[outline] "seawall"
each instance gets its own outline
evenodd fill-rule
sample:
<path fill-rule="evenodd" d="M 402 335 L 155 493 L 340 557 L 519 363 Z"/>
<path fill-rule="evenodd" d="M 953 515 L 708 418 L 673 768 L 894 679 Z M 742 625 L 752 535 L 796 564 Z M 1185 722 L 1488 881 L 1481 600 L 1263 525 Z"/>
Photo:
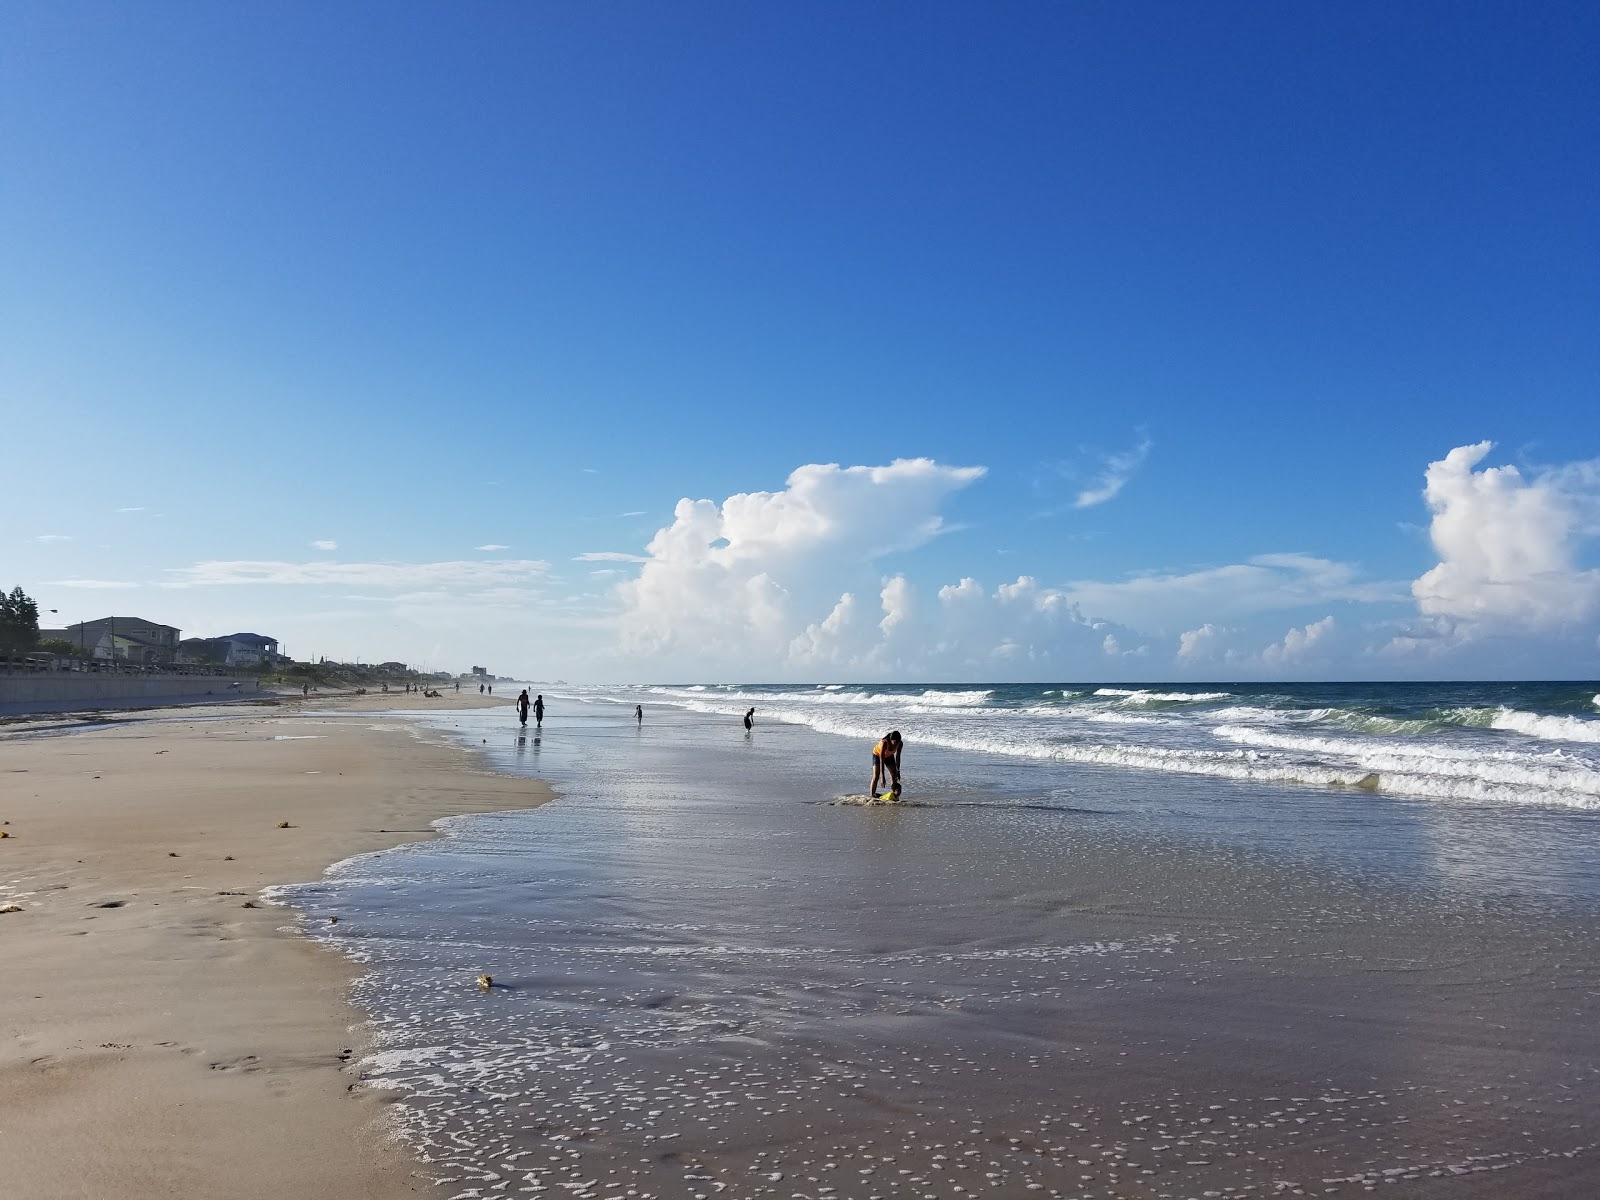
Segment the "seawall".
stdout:
<path fill-rule="evenodd" d="M 104 707 L 126 708 L 185 702 L 211 701 L 272 694 L 262 690 L 259 680 L 246 677 L 112 673 L 50 672 L 23 674 L 0 674 L 0 714 L 12 715 Z"/>

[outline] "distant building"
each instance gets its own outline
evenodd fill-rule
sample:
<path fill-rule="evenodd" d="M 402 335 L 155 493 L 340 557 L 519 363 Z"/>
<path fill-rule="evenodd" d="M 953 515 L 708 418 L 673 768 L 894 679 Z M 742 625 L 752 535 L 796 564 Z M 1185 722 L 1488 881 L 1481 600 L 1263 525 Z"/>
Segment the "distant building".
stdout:
<path fill-rule="evenodd" d="M 212 638 L 187 638 L 178 646 L 181 661 L 236 667 L 275 663 L 280 658 L 277 640 L 263 635 L 244 632 Z"/>
<path fill-rule="evenodd" d="M 389 661 L 377 665 L 377 670 L 392 673 L 404 673 L 410 670 L 403 662 Z"/>
<path fill-rule="evenodd" d="M 471 673 L 476 676 L 485 676 L 487 672 L 486 668 L 481 666 L 471 666 Z"/>
<path fill-rule="evenodd" d="M 107 617 L 74 624 L 62 629 L 41 630 L 41 638 L 56 638 L 70 642 L 90 652 L 94 659 L 145 665 L 169 665 L 177 661 L 180 629 L 134 617 Z"/>

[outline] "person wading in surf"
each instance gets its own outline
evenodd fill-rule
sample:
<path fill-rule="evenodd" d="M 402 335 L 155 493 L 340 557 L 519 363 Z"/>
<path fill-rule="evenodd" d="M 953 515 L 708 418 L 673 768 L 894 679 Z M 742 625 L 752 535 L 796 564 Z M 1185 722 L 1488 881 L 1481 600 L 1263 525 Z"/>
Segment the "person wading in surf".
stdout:
<path fill-rule="evenodd" d="M 868 794 L 873 799 L 879 798 L 879 781 L 890 784 L 889 795 L 896 800 L 900 798 L 902 788 L 900 770 L 903 740 L 899 731 L 891 731 L 876 743 L 872 750 L 872 776 Z"/>
<path fill-rule="evenodd" d="M 518 698 L 516 704 L 519 713 L 520 723 L 525 726 L 527 722 L 530 703 L 528 691 L 524 688 Z"/>

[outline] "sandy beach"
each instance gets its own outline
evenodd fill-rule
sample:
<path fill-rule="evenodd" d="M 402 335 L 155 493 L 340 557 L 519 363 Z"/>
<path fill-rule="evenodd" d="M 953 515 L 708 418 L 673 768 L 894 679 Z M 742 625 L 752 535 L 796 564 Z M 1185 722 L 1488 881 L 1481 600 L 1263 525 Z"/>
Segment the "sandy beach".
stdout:
<path fill-rule="evenodd" d="M 5 1053 L 0 1062 L 0 1125 L 9 1194 L 25 1197 L 368 1197 L 534 1194 L 948 1200 L 969 1194 L 1124 1199 L 1235 1194 L 1572 1197 L 1592 1194 L 1596 1173 L 1597 931 L 1587 893 L 1516 874 L 1506 839 L 1530 842 L 1531 824 L 1487 810 L 1458 814 L 1340 791 L 1293 794 L 1293 821 L 1271 815 L 1282 794 L 1102 773 L 1063 775 L 1050 793 L 994 788 L 992 763 L 919 746 L 916 796 L 891 812 L 830 802 L 859 775 L 858 743 L 777 722 L 747 732 L 719 716 L 555 697 L 542 732 L 519 729 L 502 699 L 422 700 L 402 693 L 148 714 L 77 728 L 53 720 L 0 733 L 0 908 Z M 430 724 L 368 716 L 377 710 L 448 710 Z M 308 924 L 260 895 L 280 886 Z M 1577 819 L 1557 823 L 1556 840 L 1589 836 Z M 417 842 L 403 851 L 325 867 L 355 854 Z M 448 815 L 451 838 L 432 842 L 428 822 Z"/>
<path fill-rule="evenodd" d="M 339 709 L 478 707 L 507 702 L 465 695 L 437 701 L 392 694 L 142 714 L 65 734 L 61 719 L 8 726 L 0 744 L 0 906 L 20 908 L 0 915 L 0 1028 L 0 1140 L 5 1146 L 5 1193 L 34 1200 L 74 1197 L 390 1197 L 429 1191 L 413 1160 L 386 1135 L 384 1093 L 356 1087 L 363 1018 L 346 1000 L 355 965 L 294 933 L 291 913 L 256 899 L 268 885 L 316 879 L 327 865 L 346 856 L 430 837 L 429 822 L 446 815 L 536 806 L 550 795 L 539 782 L 489 773 L 440 737 L 396 726 L 383 731 Z M 296 716 L 301 708 L 332 712 L 327 718 Z"/>

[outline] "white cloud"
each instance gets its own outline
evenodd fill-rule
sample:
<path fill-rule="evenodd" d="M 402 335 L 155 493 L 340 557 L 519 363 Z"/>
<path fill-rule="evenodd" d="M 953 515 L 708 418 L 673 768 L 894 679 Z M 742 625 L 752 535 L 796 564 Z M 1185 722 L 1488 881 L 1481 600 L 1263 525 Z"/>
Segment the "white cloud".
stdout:
<path fill-rule="evenodd" d="M 139 583 L 128 581 L 113 581 L 86 579 L 69 579 L 65 580 L 52 581 L 48 586 L 54 586 L 83 589 L 129 589 L 141 587 Z"/>
<path fill-rule="evenodd" d="M 1103 456 L 1099 467 L 1089 485 L 1078 494 L 1073 503 L 1074 508 L 1093 507 L 1113 499 L 1125 486 L 1143 463 L 1154 443 L 1146 436 L 1142 436 L 1138 444 L 1128 450 Z"/>
<path fill-rule="evenodd" d="M 147 511 L 144 506 L 124 506 L 113 510 L 117 513 L 130 513 Z"/>
<path fill-rule="evenodd" d="M 625 518 L 638 517 L 647 515 L 645 511 L 640 510 L 638 511 L 632 511 L 619 514 Z"/>
<path fill-rule="evenodd" d="M 1440 562 L 1414 582 L 1412 590 L 1422 614 L 1500 630 L 1555 631 L 1589 619 L 1600 607 L 1600 570 L 1580 570 L 1576 559 L 1581 544 L 1600 533 L 1600 462 L 1582 462 L 1536 472 L 1529 480 L 1514 466 L 1474 469 L 1493 447 L 1488 441 L 1455 448 L 1427 469 L 1424 497 L 1433 515 L 1429 533 Z"/>
<path fill-rule="evenodd" d="M 465 561 L 422 563 L 345 563 L 325 561 L 298 563 L 267 561 L 208 561 L 169 572 L 176 578 L 163 586 L 178 587 L 234 585 L 270 585 L 353 586 L 379 589 L 488 587 L 526 583 L 539 579 L 548 570 L 548 563 L 534 560 Z"/>
<path fill-rule="evenodd" d="M 1288 630 L 1282 641 L 1266 648 L 1262 653 L 1262 662 L 1271 667 L 1297 666 L 1327 653 L 1336 631 L 1336 624 L 1333 616 L 1329 615 L 1316 622 Z"/>
<path fill-rule="evenodd" d="M 882 587 L 875 563 L 885 555 L 923 545 L 946 529 L 939 508 L 944 498 L 983 476 L 983 467 L 949 467 L 928 459 L 908 459 L 877 467 L 812 464 L 794 470 L 782 491 L 737 494 L 723 501 L 681 499 L 675 508 L 673 522 L 654 535 L 638 577 L 620 584 L 622 653 L 632 656 L 681 656 L 686 663 L 718 660 L 734 665 L 755 654 L 770 660 L 792 646 L 804 658 L 832 653 L 856 602 L 840 599 Z M 885 586 L 884 636 L 904 617 L 905 593 Z M 618 561 L 609 554 L 582 556 L 589 561 Z M 831 628 L 826 623 L 842 603 L 844 607 Z"/>
<path fill-rule="evenodd" d="M 309 544 L 314 548 L 325 551 L 332 551 L 337 549 L 337 543 L 332 540 L 315 540 Z"/>
<path fill-rule="evenodd" d="M 46 544 L 69 541 L 74 539 L 70 535 L 48 534 L 41 534 L 34 537 L 33 541 Z"/>
<path fill-rule="evenodd" d="M 1222 660 L 1230 656 L 1225 644 L 1228 631 L 1209 622 L 1199 627 L 1180 634 L 1177 655 L 1178 661 L 1195 664 Z"/>
<path fill-rule="evenodd" d="M 486 552 L 494 552 L 509 549 L 509 545 L 491 543 L 475 547 L 476 550 Z"/>
<path fill-rule="evenodd" d="M 1087 613 L 1102 614 L 1140 628 L 1174 628 L 1198 619 L 1210 621 L 1229 620 L 1264 612 L 1337 602 L 1378 603 L 1404 601 L 1405 593 L 1403 584 L 1364 580 L 1356 566 L 1298 553 L 1256 555 L 1247 562 L 1178 573 L 1150 573 L 1118 581 L 1075 581 L 1060 590 L 1065 600 Z"/>
<path fill-rule="evenodd" d="M 1265 656 L 1249 621 L 1260 614 L 1334 603 L 1405 603 L 1405 585 L 1367 580 L 1356 566 L 1301 553 L 1264 554 L 1244 562 L 1180 572 L 1155 572 L 1112 581 L 1080 580 L 1052 586 L 1026 574 L 995 588 L 969 576 L 941 587 L 922 588 L 904 573 L 885 574 L 877 564 L 888 554 L 918 547 L 949 528 L 939 511 L 948 497 L 981 477 L 982 468 L 952 468 L 928 460 L 903 460 L 886 467 L 805 466 L 794 471 L 783 491 L 736 495 L 723 502 L 683 500 L 649 545 L 637 578 L 620 582 L 617 657 L 694 678 L 731 672 L 747 678 L 852 672 L 861 677 L 1073 677 L 1110 658 L 1149 661 L 1177 652 L 1173 666 L 1226 663 L 1241 669 L 1286 668 L 1326 643 L 1332 622 L 1297 629 Z M 619 552 L 591 552 L 582 562 L 640 561 Z"/>
<path fill-rule="evenodd" d="M 642 563 L 649 561 L 647 557 L 628 553 L 609 551 L 598 551 L 596 552 L 586 552 L 576 556 L 572 561 L 585 562 L 609 562 Z"/>

